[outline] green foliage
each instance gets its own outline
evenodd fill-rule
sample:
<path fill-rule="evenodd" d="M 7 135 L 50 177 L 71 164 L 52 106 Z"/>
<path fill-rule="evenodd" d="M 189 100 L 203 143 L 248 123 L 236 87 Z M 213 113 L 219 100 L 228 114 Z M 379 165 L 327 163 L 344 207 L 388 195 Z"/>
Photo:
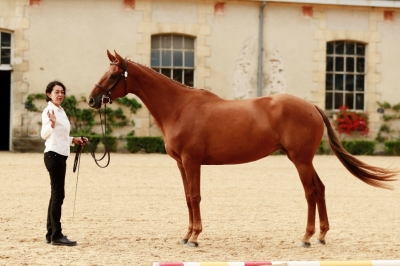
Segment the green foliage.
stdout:
<path fill-rule="evenodd" d="M 388 125 L 387 124 L 383 124 L 382 126 L 381 124 L 380 131 L 383 132 L 390 132 L 390 129 Z"/>
<path fill-rule="evenodd" d="M 86 135 L 95 134 L 92 131 L 93 126 L 96 124 L 95 119 L 95 110 L 87 108 L 83 109 L 77 107 L 79 103 L 74 95 L 66 97 L 61 105 L 65 111 L 70 121 L 71 125 L 71 135 L 86 136 Z"/>
<path fill-rule="evenodd" d="M 107 123 L 106 134 L 110 134 L 112 132 L 112 128 L 121 128 L 125 126 L 131 125 L 134 126 L 135 124 L 133 120 L 129 122 L 129 121 L 122 108 L 120 106 L 116 109 L 112 109 L 108 107 L 106 108 L 107 114 Z M 130 111 L 130 116 L 143 106 L 134 99 L 135 98 L 130 99 L 126 97 L 122 97 L 124 98 L 118 98 L 115 102 L 120 105 L 128 107 Z M 103 108 L 101 111 L 102 123 L 105 123 L 104 122 L 105 112 L 104 114 L 105 109 Z"/>
<path fill-rule="evenodd" d="M 143 151 L 147 153 L 159 153 L 166 154 L 164 142 L 162 138 L 160 137 L 135 137 L 131 136 L 133 137 L 127 137 L 127 143 L 126 147 L 129 152 L 134 153 L 141 151 Z"/>
<path fill-rule="evenodd" d="M 93 148 L 93 149 L 95 153 L 97 149 L 99 144 L 101 143 L 106 147 L 107 147 L 110 152 L 115 152 L 117 151 L 118 141 L 117 143 L 117 138 L 112 136 L 108 136 L 104 139 L 105 138 L 101 135 L 96 134 L 94 135 L 88 135 L 84 136 L 87 137 Z M 91 151 L 89 145 L 85 145 L 82 150 L 83 153 L 87 153 Z M 75 153 L 77 150 L 79 146 L 77 145 L 73 145 L 75 146 L 71 146 L 71 152 Z"/>
<path fill-rule="evenodd" d="M 112 133 L 112 128 L 120 128 L 125 126 L 128 125 L 128 121 L 126 116 L 124 114 L 122 108 L 112 109 L 108 107 L 100 110 L 102 119 L 101 123 L 102 122 L 104 125 L 104 120 L 106 117 L 107 123 L 106 134 L 108 134 Z M 107 112 L 107 116 L 105 116 L 105 111 Z"/>
<path fill-rule="evenodd" d="M 104 145 L 106 147 L 107 147 L 110 152 L 115 152 L 117 151 L 118 141 L 117 143 L 117 138 L 113 136 L 106 136 L 106 138 L 102 138 L 101 141 Z"/>
<path fill-rule="evenodd" d="M 27 99 L 25 103 L 25 108 L 29 111 L 30 111 L 34 112 L 39 111 L 35 104 L 34 105 L 34 100 L 38 99 L 39 100 L 46 99 L 46 94 L 44 93 L 41 93 L 37 94 L 32 94 L 28 95 Z"/>
<path fill-rule="evenodd" d="M 373 153 L 375 149 L 376 143 L 375 141 L 359 140 L 342 140 L 341 142 L 343 146 L 350 154 L 357 155 L 373 155 Z"/>
<path fill-rule="evenodd" d="M 382 115 L 382 118 L 386 123 L 381 126 L 378 133 L 376 138 L 375 139 L 376 141 L 381 142 L 387 141 L 391 139 L 398 139 L 398 135 L 397 137 L 396 134 L 397 131 L 392 129 L 393 128 L 389 127 L 395 125 L 396 120 L 400 120 L 400 103 L 396 104 L 392 106 L 388 103 L 386 102 L 382 103 L 378 102 L 377 103 L 381 108 L 385 109 L 385 114 Z"/>
<path fill-rule="evenodd" d="M 386 138 L 382 136 L 382 133 L 380 132 L 378 132 L 377 137 L 374 139 L 379 142 L 384 142 Z"/>
<path fill-rule="evenodd" d="M 61 105 L 65 111 L 71 123 L 71 135 L 78 136 L 92 136 L 96 134 L 93 130 L 93 128 L 96 124 L 96 115 L 100 114 L 100 113 L 90 108 L 79 108 L 80 104 L 86 106 L 86 98 L 83 94 L 78 100 L 74 95 L 70 96 L 66 96 Z M 114 128 L 119 128 L 130 125 L 130 126 L 134 126 L 134 120 L 129 121 L 129 120 L 121 107 L 114 109 L 107 107 L 107 123 L 106 134 L 111 134 Z M 133 98 L 131 99 L 124 97 L 116 100 L 116 103 L 122 106 L 128 107 L 129 113 L 129 117 L 143 106 Z M 42 100 L 46 99 L 46 95 L 42 93 L 37 94 L 29 94 L 25 103 L 25 107 L 28 111 L 39 112 L 43 112 L 34 104 L 35 100 Z M 116 150 L 116 140 L 110 140 L 107 140 L 112 148 L 112 150 Z M 104 123 L 105 111 L 103 107 L 100 112 Z"/>
<path fill-rule="evenodd" d="M 398 156 L 400 155 L 400 141 L 386 141 L 385 143 L 384 141 L 385 150 L 389 155 L 393 155 Z"/>
<path fill-rule="evenodd" d="M 386 114 L 382 116 L 383 120 L 387 122 L 387 121 L 399 119 L 400 117 L 400 115 L 395 114 L 389 115 Z"/>
<path fill-rule="evenodd" d="M 387 102 L 386 101 L 382 103 L 378 102 L 377 101 L 378 106 L 379 106 L 384 109 L 390 109 L 391 107 L 391 105 Z"/>
<path fill-rule="evenodd" d="M 326 154 L 327 152 L 327 150 L 326 145 L 324 140 L 322 140 L 319 145 L 317 150 L 316 154 Z"/>
<path fill-rule="evenodd" d="M 392 110 L 396 111 L 394 112 L 399 112 L 400 110 L 400 103 L 397 104 L 393 106 L 392 105 Z"/>
<path fill-rule="evenodd" d="M 126 97 L 122 97 L 124 98 L 119 98 L 115 101 L 119 104 L 128 107 L 130 109 L 131 113 L 137 113 L 135 112 L 143 106 L 134 99 L 135 98 L 130 99 Z"/>

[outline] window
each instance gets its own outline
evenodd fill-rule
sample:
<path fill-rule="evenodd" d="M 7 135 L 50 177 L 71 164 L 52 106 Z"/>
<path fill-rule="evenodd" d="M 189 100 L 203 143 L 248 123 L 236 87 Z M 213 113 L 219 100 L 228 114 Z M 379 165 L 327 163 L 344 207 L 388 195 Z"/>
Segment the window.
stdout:
<path fill-rule="evenodd" d="M 151 39 L 151 68 L 152 68 L 160 73 L 185 85 L 192 87 L 194 86 L 194 38 L 180 35 L 171 35 L 153 35 Z"/>
<path fill-rule="evenodd" d="M 0 55 L 1 53 L 0 61 L 0 65 L 6 64 L 4 65 L 10 65 L 11 63 L 11 33 L 1 32 L 0 37 Z"/>
<path fill-rule="evenodd" d="M 365 100 L 365 45 L 361 43 L 346 41 L 327 42 L 326 73 L 326 110 L 338 110 L 343 104 L 353 110 L 364 110 Z"/>

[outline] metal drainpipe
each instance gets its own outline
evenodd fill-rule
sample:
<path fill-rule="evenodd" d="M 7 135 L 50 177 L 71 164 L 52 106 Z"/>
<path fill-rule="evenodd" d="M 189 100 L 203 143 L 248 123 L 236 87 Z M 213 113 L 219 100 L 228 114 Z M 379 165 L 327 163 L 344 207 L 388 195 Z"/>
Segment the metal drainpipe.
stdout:
<path fill-rule="evenodd" d="M 258 59 L 258 82 L 257 97 L 263 96 L 262 95 L 262 85 L 263 65 L 263 27 L 264 17 L 263 13 L 265 5 L 266 5 L 266 1 L 263 1 L 263 2 L 260 8 L 259 15 L 259 40 Z"/>

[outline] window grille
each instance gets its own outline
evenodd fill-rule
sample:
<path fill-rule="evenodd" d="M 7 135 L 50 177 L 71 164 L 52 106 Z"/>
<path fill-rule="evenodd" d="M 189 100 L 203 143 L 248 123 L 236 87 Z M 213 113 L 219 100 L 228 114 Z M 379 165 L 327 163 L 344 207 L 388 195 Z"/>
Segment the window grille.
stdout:
<path fill-rule="evenodd" d="M 194 38 L 181 35 L 166 35 L 153 35 L 151 38 L 151 68 L 152 68 L 160 73 L 185 85 L 192 87 L 194 86 L 194 71 L 195 67 L 194 56 L 195 51 L 194 48 Z"/>
<path fill-rule="evenodd" d="M 365 106 L 365 51 L 366 47 L 365 44 L 347 41 L 334 41 L 327 43 L 326 72 L 326 110 L 338 110 L 343 105 L 344 105 L 353 110 L 364 110 Z"/>
<path fill-rule="evenodd" d="M 11 63 L 11 34 L 6 32 L 1 32 L 0 37 L 0 52 L 1 56 L 0 57 L 0 65 L 10 65 Z"/>

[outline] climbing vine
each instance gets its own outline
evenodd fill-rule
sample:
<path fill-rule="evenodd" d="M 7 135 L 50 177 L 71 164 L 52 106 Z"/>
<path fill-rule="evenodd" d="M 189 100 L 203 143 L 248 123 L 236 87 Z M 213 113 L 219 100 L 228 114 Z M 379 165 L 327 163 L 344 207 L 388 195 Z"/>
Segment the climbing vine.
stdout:
<path fill-rule="evenodd" d="M 71 123 L 71 135 L 92 135 L 97 134 L 93 131 L 93 127 L 97 124 L 95 120 L 100 121 L 95 117 L 100 114 L 99 112 L 90 108 L 81 108 L 79 106 L 86 105 L 86 98 L 82 94 L 78 99 L 73 95 L 71 96 L 66 96 L 61 105 L 65 111 Z M 114 101 L 118 107 L 114 108 L 106 107 L 107 115 L 107 129 L 106 133 L 109 134 L 116 128 L 121 128 L 129 125 L 134 126 L 135 124 L 131 117 L 136 111 L 142 107 L 134 98 L 130 99 L 125 96 Z M 46 96 L 43 92 L 38 94 L 29 94 L 25 103 L 25 107 L 28 111 L 37 112 L 41 112 L 47 105 L 45 101 Z M 126 106 L 130 113 L 127 116 L 121 106 Z M 105 109 L 103 107 L 100 112 L 103 120 L 105 116 Z M 37 107 L 36 104 L 39 101 L 43 102 L 44 106 Z M 129 135 L 134 135 L 134 131 L 130 131 Z"/>
<path fill-rule="evenodd" d="M 400 120 L 400 103 L 396 104 L 392 106 L 387 102 L 377 102 L 378 106 L 379 106 L 383 113 L 382 118 L 384 122 L 381 126 L 378 132 L 376 139 L 376 141 L 382 142 L 390 140 L 396 140 L 400 139 L 399 128 L 395 128 L 395 124 Z"/>

